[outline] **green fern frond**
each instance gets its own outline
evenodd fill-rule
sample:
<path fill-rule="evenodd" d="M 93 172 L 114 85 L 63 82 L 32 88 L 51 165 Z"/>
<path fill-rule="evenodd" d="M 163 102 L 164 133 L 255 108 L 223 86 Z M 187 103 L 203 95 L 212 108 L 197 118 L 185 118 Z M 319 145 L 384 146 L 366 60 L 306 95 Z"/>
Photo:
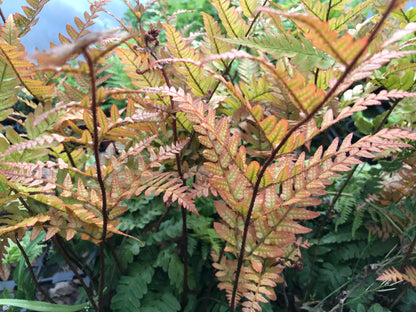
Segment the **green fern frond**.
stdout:
<path fill-rule="evenodd" d="M 141 300 L 149 291 L 148 286 L 152 280 L 155 271 L 152 265 L 148 263 L 146 266 L 139 263 L 133 263 L 129 268 L 129 274 L 121 277 L 116 288 L 116 293 L 113 297 L 111 303 L 111 308 L 117 312 L 136 312 L 142 309 Z"/>
<path fill-rule="evenodd" d="M 239 73 L 241 77 L 241 78 L 245 83 L 250 84 L 254 79 L 254 82 L 259 75 L 259 66 L 257 62 L 250 60 L 246 59 L 242 59 L 239 63 Z"/>
<path fill-rule="evenodd" d="M 299 67 L 299 69 L 310 70 L 316 67 L 325 70 L 333 65 L 333 59 L 329 56 L 314 48 L 314 46 L 307 40 L 303 37 L 297 38 L 289 34 L 285 34 L 283 35 L 270 32 L 266 32 L 265 35 L 259 38 L 237 39 L 221 39 L 227 42 L 245 46 L 271 54 L 274 58 L 279 59 L 283 57 L 290 57 L 292 64 Z"/>
<path fill-rule="evenodd" d="M 340 31 L 344 30 L 349 26 L 347 25 L 351 23 L 359 17 L 364 15 L 365 11 L 376 1 L 372 0 L 367 0 L 367 1 L 359 3 L 353 6 L 350 6 L 345 14 L 342 14 L 338 17 L 329 19 L 329 26 L 331 30 L 335 30 Z M 339 10 L 344 8 L 338 8 L 333 5 L 332 10 Z M 350 4 L 350 1 L 342 1 L 346 4 Z"/>
<path fill-rule="evenodd" d="M 222 23 L 227 32 L 229 38 L 242 38 L 246 36 L 248 32 L 249 27 L 244 19 L 239 14 L 234 6 L 230 6 L 230 0 L 212 0 L 211 2 L 217 11 Z"/>
<path fill-rule="evenodd" d="M 18 13 L 16 13 L 13 15 L 16 25 L 19 30 L 19 37 L 23 37 L 25 35 L 30 31 L 31 27 L 36 25 L 39 19 L 37 16 L 40 13 L 44 6 L 50 0 L 26 0 L 30 7 L 26 6 L 22 6 L 25 16 Z"/>
<path fill-rule="evenodd" d="M 338 211 L 339 215 L 340 216 L 336 218 L 335 225 L 335 231 L 337 231 L 339 226 L 340 225 L 344 224 L 348 220 L 351 215 L 351 214 L 357 207 L 358 203 L 356 198 L 348 196 L 341 196 L 338 200 L 335 207 L 336 211 Z"/>
<path fill-rule="evenodd" d="M 254 18 L 255 16 L 255 11 L 260 5 L 258 1 L 256 0 L 241 0 L 240 3 L 241 8 L 244 14 L 247 18 Z"/>
<path fill-rule="evenodd" d="M 203 16 L 204 23 L 207 37 L 203 39 L 202 46 L 202 50 L 205 54 L 209 55 L 214 54 L 221 54 L 229 51 L 233 48 L 231 45 L 226 43 L 222 38 L 224 38 L 221 32 L 221 29 L 217 21 L 215 21 L 213 17 L 203 12 L 200 12 Z M 228 67 L 228 62 L 221 60 L 221 69 L 223 70 Z"/>
<path fill-rule="evenodd" d="M 301 0 L 301 2 L 308 13 L 315 17 L 320 19 L 322 21 L 326 21 L 328 15 L 331 8 L 328 7 L 328 3 L 324 3 L 320 1 L 306 0 Z M 346 2 L 348 1 L 337 0 L 336 3 L 342 2 Z M 334 5 L 336 5 L 335 2 Z M 332 2 L 331 5 L 332 7 Z"/>
<path fill-rule="evenodd" d="M 174 63 L 176 70 L 184 75 L 185 75 L 188 86 L 190 86 L 193 93 L 199 97 L 204 97 L 209 89 L 212 90 L 215 82 L 211 76 L 206 75 L 202 67 L 194 65 L 190 63 L 183 63 L 183 67 L 178 63 Z M 167 42 L 168 42 L 167 46 L 170 52 L 178 59 L 190 59 L 197 62 L 200 61 L 200 57 L 195 51 L 195 50 L 187 46 L 185 41 L 178 31 L 172 26 L 167 24 L 163 24 L 166 32 Z"/>

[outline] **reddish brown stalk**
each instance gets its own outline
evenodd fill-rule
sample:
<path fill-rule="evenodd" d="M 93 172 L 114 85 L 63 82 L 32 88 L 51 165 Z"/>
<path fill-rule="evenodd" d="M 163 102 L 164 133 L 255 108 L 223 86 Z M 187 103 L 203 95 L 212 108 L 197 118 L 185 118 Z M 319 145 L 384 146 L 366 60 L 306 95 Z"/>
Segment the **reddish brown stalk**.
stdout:
<path fill-rule="evenodd" d="M 71 261 L 69 256 L 66 250 L 65 249 L 61 244 L 59 239 L 57 235 L 52 238 L 52 239 L 60 254 L 61 254 L 71 270 L 72 270 L 74 274 L 81 284 L 81 285 L 85 291 L 89 300 L 95 311 L 99 311 L 93 295 L 91 291 L 85 283 L 84 279 L 78 272 L 78 271 Z"/>
<path fill-rule="evenodd" d="M 104 181 L 102 176 L 99 152 L 99 137 L 98 124 L 97 107 L 98 105 L 96 95 L 96 81 L 94 71 L 94 66 L 92 58 L 86 48 L 83 48 L 82 54 L 83 54 L 88 65 L 91 85 L 91 106 L 93 121 L 93 151 L 96 164 L 97 179 L 101 191 L 102 203 L 102 208 L 103 226 L 100 245 L 100 276 L 98 296 L 98 312 L 104 312 L 105 310 L 103 296 L 104 285 L 105 281 L 105 257 L 104 250 L 107 233 L 108 218 L 106 192 Z"/>
<path fill-rule="evenodd" d="M 342 75 L 332 88 L 326 93 L 325 97 L 317 107 L 301 121 L 292 128 L 289 131 L 267 159 L 261 169 L 255 184 L 252 197 L 245 221 L 240 252 L 237 265 L 230 304 L 230 311 L 235 312 L 236 298 L 237 290 L 243 262 L 245 246 L 252 213 L 255 201 L 259 190 L 260 182 L 266 171 L 282 147 L 288 140 L 293 133 L 315 116 L 332 97 L 337 89 L 343 82 L 351 71 L 356 65 L 361 57 L 375 37 L 382 25 L 393 8 L 397 0 L 392 0 L 389 5 L 378 24 L 374 28 L 369 37 L 367 43 L 359 52 L 347 67 Z"/>
<path fill-rule="evenodd" d="M 6 19 L 4 15 L 2 10 L 1 9 L 0 7 L 0 15 L 4 24 L 6 21 Z"/>
<path fill-rule="evenodd" d="M 33 270 L 33 268 L 30 262 L 30 260 L 24 249 L 20 243 L 19 238 L 18 240 L 17 234 L 15 234 L 16 244 L 21 252 L 22 255 L 24 259 L 29 270 L 30 275 L 33 282 L 38 290 L 41 292 L 45 299 L 51 303 L 56 303 L 49 295 L 41 286 L 39 283 Z"/>
<path fill-rule="evenodd" d="M 117 268 L 119 269 L 122 275 L 126 275 L 126 270 L 122 267 L 119 256 L 116 252 L 116 251 L 113 245 L 109 239 L 107 242 L 108 247 L 109 247 L 113 257 L 116 263 Z"/>

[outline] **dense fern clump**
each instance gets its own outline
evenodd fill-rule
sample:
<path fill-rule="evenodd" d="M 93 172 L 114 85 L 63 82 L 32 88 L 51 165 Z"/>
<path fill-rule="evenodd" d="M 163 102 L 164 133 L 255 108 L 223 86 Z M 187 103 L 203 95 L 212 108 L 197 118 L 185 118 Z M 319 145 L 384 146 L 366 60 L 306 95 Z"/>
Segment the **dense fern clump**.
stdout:
<path fill-rule="evenodd" d="M 334 1 L 248 1 L 211 0 L 210 9 L 200 13 L 186 10 L 169 13 L 164 1 L 144 6 L 125 1 L 130 11 L 126 22 L 120 18 L 120 29 L 93 32 L 89 30 L 108 0 L 93 1 L 83 18 L 76 17 L 59 39 L 62 44 L 28 58 L 19 38 L 28 34 L 46 0 L 27 0 L 29 7 L 24 7 L 25 16 L 16 14 L 3 18 L 0 31 L 0 121 L 13 120 L 24 129 L 19 133 L 11 126 L 1 126 L 0 149 L 0 186 L 2 213 L 0 220 L 0 256 L 4 259 L 11 241 L 17 244 L 28 231 L 32 241 L 41 235 L 52 242 L 81 283 L 87 303 L 94 311 L 177 311 L 196 311 L 203 301 L 206 311 L 271 311 L 274 300 L 289 307 L 287 294 L 278 289 L 290 272 L 308 266 L 309 275 L 293 277 L 293 286 L 306 289 L 298 295 L 302 304 L 318 297 L 317 309 L 324 304 L 334 311 L 357 289 L 365 293 L 369 275 L 361 275 L 361 268 L 391 252 L 398 239 L 409 242 L 402 258 L 400 270 L 392 268 L 376 277 L 384 282 L 402 280 L 416 286 L 416 271 L 410 262 L 416 242 L 414 231 L 415 175 L 414 142 L 416 135 L 413 115 L 415 91 L 414 68 L 414 9 L 406 11 L 404 1 Z M 94 243 L 97 261 L 86 265 L 75 251 L 81 239 Z M 344 123 L 354 122 L 356 132 L 330 138 L 328 132 Z M 331 303 L 324 298 L 344 286 L 350 287 L 346 296 Z M 365 301 L 351 302 L 351 308 L 377 310 L 381 304 L 369 306 L 373 293 Z M 384 104 L 386 111 L 364 115 L 366 109 Z M 187 13 L 196 16 L 194 24 L 182 28 Z M 31 109 L 28 114 L 16 108 L 18 99 Z M 351 275 L 363 277 L 365 282 L 351 286 Z M 320 294 L 312 290 L 312 278 L 318 286 L 327 281 Z M 386 157 L 388 161 L 362 165 L 367 159 L 378 161 Z M 80 272 L 87 274 L 92 283 L 88 286 Z M 45 299 L 54 300 L 37 284 Z M 380 235 L 384 243 L 373 237 L 371 233 Z M 36 276 L 26 260 L 34 282 Z M 399 255 L 391 264 L 398 265 Z"/>

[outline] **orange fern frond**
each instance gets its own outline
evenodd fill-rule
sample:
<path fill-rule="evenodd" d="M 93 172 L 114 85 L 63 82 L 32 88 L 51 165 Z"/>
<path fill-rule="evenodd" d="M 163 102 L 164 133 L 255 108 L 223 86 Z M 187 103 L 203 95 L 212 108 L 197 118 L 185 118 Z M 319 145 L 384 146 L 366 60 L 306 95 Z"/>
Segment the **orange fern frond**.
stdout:
<path fill-rule="evenodd" d="M 2 236 L 7 233 L 12 232 L 18 231 L 22 229 L 25 229 L 29 227 L 35 226 L 39 223 L 44 223 L 50 220 L 51 218 L 49 215 L 45 214 L 39 214 L 33 217 L 25 218 L 19 222 L 11 226 L 1 226 L 0 229 L 0 236 Z"/>
<path fill-rule="evenodd" d="M 361 51 L 366 45 L 367 41 L 366 37 L 356 40 L 348 33 L 341 36 L 340 37 L 338 32 L 330 29 L 330 26 L 328 22 L 322 21 L 318 18 L 300 14 L 290 14 L 281 12 L 268 8 L 263 8 L 261 11 L 271 15 L 283 16 L 295 21 L 299 27 L 303 29 L 305 37 L 309 39 L 313 45 L 317 48 L 333 57 L 336 61 L 345 66 L 347 66 Z"/>
<path fill-rule="evenodd" d="M 16 144 L 13 145 L 3 153 L 0 155 L 3 157 L 7 156 L 13 153 L 18 151 L 22 151 L 28 149 L 32 149 L 37 147 L 41 147 L 45 148 L 44 145 L 48 145 L 47 147 L 53 146 L 54 143 L 60 143 L 65 141 L 65 137 L 62 136 L 58 134 L 53 133 L 49 135 L 45 135 L 37 138 L 34 138 L 31 140 Z"/>
<path fill-rule="evenodd" d="M 416 268 L 411 266 L 409 266 L 405 268 L 405 273 L 400 272 L 395 268 L 394 267 L 383 272 L 376 280 L 388 282 L 389 281 L 395 282 L 400 281 L 406 281 L 410 283 L 413 287 L 416 287 Z"/>
<path fill-rule="evenodd" d="M 26 53 L 23 46 L 20 43 L 19 34 L 12 15 L 9 15 L 5 23 L 0 30 L 0 37 L 4 40 L 0 45 L 0 65 L 2 68 L 2 78 L 0 82 L 0 91 L 2 92 L 1 101 L 2 99 L 1 109 L 7 109 L 16 103 L 18 91 L 24 88 L 36 98 L 41 100 L 49 97 L 53 94 L 52 86 L 46 86 L 40 81 L 36 79 L 33 73 L 35 65 L 26 60 Z M 7 112 L 11 113 L 8 109 Z"/>
<path fill-rule="evenodd" d="M 397 58 L 401 58 L 407 55 L 411 55 L 416 53 L 416 51 L 394 51 L 384 50 L 374 55 L 367 60 L 361 63 L 348 75 L 343 83 L 337 88 L 336 93 L 342 92 L 346 90 L 353 82 L 366 78 L 373 74 L 374 70 L 380 69 L 380 68 L 391 60 Z"/>
<path fill-rule="evenodd" d="M 87 28 L 95 24 L 94 19 L 98 18 L 98 13 L 104 11 L 103 6 L 110 2 L 107 0 L 100 0 L 94 2 L 90 4 L 90 13 L 84 12 L 85 23 L 78 17 L 74 17 L 74 21 L 79 31 L 77 31 L 69 24 L 66 25 L 66 29 L 68 34 L 71 39 L 65 36 L 60 33 L 59 38 L 61 44 L 68 44 L 72 43 L 89 34 L 91 32 Z"/>

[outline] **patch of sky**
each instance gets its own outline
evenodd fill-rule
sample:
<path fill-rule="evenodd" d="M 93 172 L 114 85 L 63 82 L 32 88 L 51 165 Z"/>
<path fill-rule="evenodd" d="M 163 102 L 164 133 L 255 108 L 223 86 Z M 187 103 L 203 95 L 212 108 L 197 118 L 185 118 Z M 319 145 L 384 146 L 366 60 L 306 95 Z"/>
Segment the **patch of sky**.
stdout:
<path fill-rule="evenodd" d="M 44 7 L 39 17 L 38 23 L 34 26 L 29 34 L 22 38 L 22 43 L 26 48 L 28 54 L 32 54 L 36 50 L 47 50 L 50 46 L 50 42 L 60 45 L 58 35 L 60 32 L 67 36 L 65 26 L 69 23 L 77 30 L 74 20 L 75 15 L 79 17 L 84 21 L 83 15 L 84 11 L 89 11 L 90 4 L 88 0 L 50 0 Z M 95 19 L 96 24 L 89 29 L 91 30 L 98 30 L 114 28 L 119 26 L 118 22 L 104 12 L 99 12 L 99 18 Z M 23 14 L 22 6 L 29 6 L 25 0 L 4 0 L 1 9 L 6 17 L 10 14 L 17 12 Z M 128 9 L 123 0 L 112 0 L 104 7 L 109 11 L 119 18 L 122 18 Z M 414 7 L 416 0 L 411 0 L 406 4 L 406 9 Z M 145 0 L 140 2 L 145 4 Z"/>
<path fill-rule="evenodd" d="M 67 24 L 71 24 L 77 31 L 78 29 L 74 22 L 74 17 L 77 16 L 85 23 L 84 12 L 90 13 L 89 9 L 90 5 L 89 0 L 50 0 L 44 7 L 42 11 L 39 15 L 39 21 L 26 36 L 22 38 L 22 43 L 26 48 L 28 54 L 32 54 L 36 50 L 46 50 L 50 48 L 50 41 L 60 46 L 58 35 L 61 33 L 68 37 L 65 28 Z M 119 27 L 118 23 L 115 19 L 104 12 L 100 12 L 99 17 L 95 20 L 95 24 L 89 30 L 99 30 Z M 10 14 L 17 12 L 23 14 L 22 6 L 29 6 L 25 0 L 4 0 L 1 9 L 6 17 Z M 129 9 L 123 0 L 112 0 L 104 7 L 110 12 L 121 19 Z"/>

